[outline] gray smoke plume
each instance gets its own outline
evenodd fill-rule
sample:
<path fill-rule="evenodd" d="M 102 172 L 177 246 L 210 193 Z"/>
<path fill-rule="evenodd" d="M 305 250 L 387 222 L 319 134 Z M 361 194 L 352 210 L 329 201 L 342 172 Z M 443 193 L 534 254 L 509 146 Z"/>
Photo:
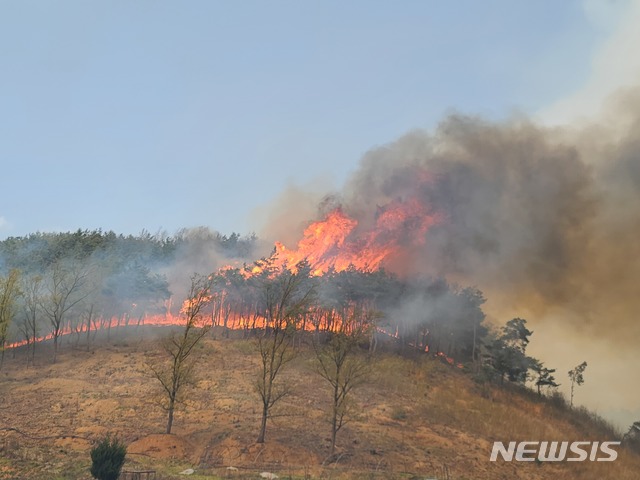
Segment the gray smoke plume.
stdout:
<path fill-rule="evenodd" d="M 591 407 L 629 409 L 636 405 L 638 390 L 626 381 L 615 383 L 610 379 L 613 370 L 624 379 L 633 374 L 640 334 L 640 294 L 640 89 L 618 93 L 598 122 L 579 128 L 548 128 L 521 117 L 498 123 L 471 116 L 451 115 L 433 132 L 415 131 L 390 144 L 369 151 L 342 191 L 330 198 L 340 199 L 343 210 L 356 220 L 362 232 L 372 227 L 381 208 L 393 201 L 419 200 L 442 219 L 427 231 L 424 242 L 409 242 L 384 262 L 386 268 L 404 277 L 429 275 L 442 276 L 461 285 L 478 286 L 488 298 L 485 309 L 494 323 L 501 324 L 515 316 L 525 316 L 536 330 L 532 352 L 558 368 L 559 376 L 584 359 L 591 360 L 593 380 L 584 390 Z M 603 384 L 609 386 L 617 401 L 602 396 Z M 325 209 L 321 204 L 316 219 L 321 218 Z M 290 199 L 289 206 L 302 202 Z M 408 229 L 406 236 L 418 234 Z"/>
<path fill-rule="evenodd" d="M 441 221 L 429 229 L 424 242 L 409 242 L 385 262 L 385 267 L 402 276 L 426 275 L 443 276 L 458 283 L 480 287 L 496 305 L 510 303 L 540 316 L 557 308 L 567 309 L 594 333 L 623 342 L 637 341 L 640 328 L 633 315 L 640 305 L 636 283 L 640 276 L 640 206 L 640 143 L 639 96 L 635 90 L 618 102 L 618 127 L 593 125 L 581 131 L 549 129 L 524 118 L 519 118 L 501 123 L 492 123 L 476 117 L 453 115 L 444 120 L 435 132 L 415 131 L 390 144 L 367 153 L 341 193 L 328 197 L 333 203 L 338 198 L 344 211 L 358 221 L 358 228 L 364 231 L 372 227 L 381 207 L 398 200 L 417 199 L 441 216 Z M 296 205 L 303 205 L 303 214 L 310 215 L 308 196 L 303 190 L 288 189 L 287 194 L 287 216 L 299 222 L 302 215 L 295 216 Z M 289 246 L 295 246 L 290 238 L 292 229 L 301 232 L 303 225 L 296 228 L 286 225 Z M 317 219 L 327 210 L 327 201 L 319 204 Z M 279 222 L 272 222 L 269 237 L 279 238 L 273 229 Z M 603 315 L 609 319 L 603 327 Z"/>
<path fill-rule="evenodd" d="M 556 307 L 569 308 L 595 333 L 622 341 L 638 341 L 640 330 L 633 314 L 640 305 L 640 298 L 634 294 L 640 274 L 640 244 L 637 240 L 640 229 L 638 196 L 640 191 L 640 124 L 637 118 L 626 122 L 626 131 L 591 126 L 587 138 L 583 132 L 560 133 L 521 118 L 502 123 L 490 123 L 479 118 L 455 115 L 443 121 L 435 133 L 413 132 L 387 146 L 370 151 L 345 188 L 343 208 L 363 225 L 375 218 L 377 208 L 395 199 L 418 198 L 442 216 L 442 221 L 427 232 L 425 246 L 409 246 L 387 262 L 387 267 L 402 275 L 428 274 L 441 275 L 464 284 L 477 285 L 488 294 L 506 298 L 539 316 Z M 603 325 L 602 316 L 607 311 L 616 313 Z"/>
<path fill-rule="evenodd" d="M 174 237 L 179 240 L 177 249 L 171 262 L 157 267 L 156 270 L 166 278 L 171 292 L 175 300 L 180 302 L 186 298 L 193 275 L 208 275 L 227 265 L 241 266 L 245 263 L 250 263 L 255 259 L 254 240 L 250 237 L 240 237 L 235 234 L 227 237 L 206 227 L 196 227 L 179 231 Z"/>

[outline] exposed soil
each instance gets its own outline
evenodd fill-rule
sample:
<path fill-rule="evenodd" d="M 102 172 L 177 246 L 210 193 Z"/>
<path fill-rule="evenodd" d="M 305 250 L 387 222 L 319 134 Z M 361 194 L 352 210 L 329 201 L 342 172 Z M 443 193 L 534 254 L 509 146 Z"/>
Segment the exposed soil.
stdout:
<path fill-rule="evenodd" d="M 161 355 L 150 337 L 165 334 L 167 329 L 147 327 L 99 335 L 89 352 L 82 344 L 74 346 L 72 336 L 64 340 L 56 365 L 51 363 L 51 345 L 40 344 L 35 366 L 27 366 L 25 351 L 7 352 L 0 378 L 0 448 L 0 479 L 89 479 L 89 453 L 92 443 L 108 433 L 122 438 L 128 446 L 126 469 L 155 469 L 158 478 L 260 478 L 259 472 L 272 472 L 283 478 L 438 478 L 490 480 L 582 479 L 638 479 L 640 458 L 625 450 L 614 464 L 556 464 L 488 462 L 493 441 L 600 438 L 600 432 L 529 394 L 474 383 L 469 374 L 430 358 L 405 359 L 393 354 L 381 354 L 367 383 L 353 392 L 354 416 L 338 435 L 337 455 L 329 459 L 328 386 L 314 371 L 312 354 L 305 350 L 283 373 L 282 380 L 293 386 L 293 393 L 282 401 L 269 425 L 266 444 L 255 444 L 259 422 L 259 401 L 254 389 L 258 360 L 252 341 L 208 338 L 200 350 L 196 384 L 186 392 L 186 401 L 178 407 L 172 435 L 163 434 L 167 422 L 158 381 L 152 378 L 146 364 Z M 185 477 L 178 472 L 192 467 L 197 474 Z"/>

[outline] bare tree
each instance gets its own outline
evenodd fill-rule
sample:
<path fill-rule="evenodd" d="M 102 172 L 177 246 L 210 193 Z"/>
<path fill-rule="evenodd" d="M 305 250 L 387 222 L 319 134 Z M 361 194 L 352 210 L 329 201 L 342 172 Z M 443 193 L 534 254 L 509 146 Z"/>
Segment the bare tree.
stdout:
<path fill-rule="evenodd" d="M 352 316 L 343 320 L 338 331 L 330 332 L 330 338 L 325 344 L 320 345 L 315 341 L 314 346 L 317 362 L 317 373 L 331 385 L 331 408 L 330 412 L 331 432 L 330 458 L 334 455 L 335 450 L 337 433 L 346 423 L 353 411 L 350 407 L 349 396 L 352 390 L 364 381 L 369 371 L 369 363 L 367 358 L 358 352 L 359 345 L 367 342 L 368 330 L 372 324 L 370 321 L 361 321 L 367 314 L 354 312 Z"/>
<path fill-rule="evenodd" d="M 575 385 L 581 386 L 584 382 L 583 374 L 586 369 L 587 365 L 587 361 L 585 361 L 568 372 L 568 375 L 571 381 L 571 387 L 570 406 L 573 406 L 574 393 L 574 389 Z"/>
<path fill-rule="evenodd" d="M 196 361 L 194 349 L 210 329 L 211 324 L 207 322 L 208 318 L 203 314 L 203 310 L 211 302 L 211 277 L 192 276 L 190 291 L 181 312 L 184 317 L 184 325 L 180 331 L 172 333 L 161 341 L 161 349 L 164 355 L 163 361 L 150 364 L 149 366 L 154 377 L 159 381 L 166 396 L 167 403 L 165 408 L 168 413 L 166 433 L 171 434 L 176 404 L 181 400 L 181 395 L 185 386 L 193 383 L 193 372 Z"/>
<path fill-rule="evenodd" d="M 295 273 L 286 269 L 272 278 L 264 276 L 261 291 L 261 306 L 264 310 L 265 328 L 263 333 L 257 340 L 261 363 L 261 367 L 256 386 L 262 405 L 262 411 L 259 434 L 256 443 L 264 443 L 266 434 L 267 421 L 275 404 L 291 392 L 289 388 L 277 381 L 283 367 L 294 358 L 293 337 L 297 324 L 306 313 L 312 301 L 314 290 L 309 281 L 307 264 L 299 264 Z"/>
<path fill-rule="evenodd" d="M 66 265 L 61 262 L 56 262 L 50 273 L 46 288 L 46 293 L 41 304 L 41 308 L 50 322 L 51 326 L 51 333 L 54 343 L 54 350 L 53 363 L 57 360 L 58 343 L 58 339 L 63 332 L 63 330 L 67 316 L 74 307 L 84 300 L 88 293 L 83 289 L 89 271 L 77 265 Z"/>
<path fill-rule="evenodd" d="M 73 330 L 76 335 L 76 347 L 80 342 L 80 337 L 84 332 L 86 343 L 85 347 L 88 352 L 91 347 L 91 340 L 92 326 L 95 326 L 97 318 L 101 312 L 101 308 L 104 304 L 104 298 L 102 294 L 102 289 L 105 279 L 105 269 L 95 266 L 88 271 L 83 290 L 84 294 L 82 300 L 78 305 L 78 313 L 73 326 Z"/>
<path fill-rule="evenodd" d="M 38 275 L 23 278 L 22 285 L 23 313 L 19 328 L 27 344 L 27 363 L 31 362 L 33 364 L 35 357 L 36 342 L 38 334 L 38 315 L 40 308 L 42 293 L 42 277 Z"/>
<path fill-rule="evenodd" d="M 0 367 L 1 369 L 4 358 L 5 345 L 7 338 L 9 325 L 13 320 L 16 314 L 16 308 L 17 299 L 20 294 L 19 282 L 20 274 L 18 270 L 12 269 L 6 277 L 0 277 L 0 348 L 2 351 L 0 359 Z"/>

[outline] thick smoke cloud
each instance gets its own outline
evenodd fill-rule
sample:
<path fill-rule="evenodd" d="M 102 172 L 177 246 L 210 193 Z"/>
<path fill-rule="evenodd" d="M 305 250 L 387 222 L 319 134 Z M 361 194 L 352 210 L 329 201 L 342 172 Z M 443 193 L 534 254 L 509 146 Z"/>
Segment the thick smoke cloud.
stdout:
<path fill-rule="evenodd" d="M 640 323 L 634 317 L 640 306 L 637 283 L 640 276 L 640 157 L 640 90 L 635 89 L 616 94 L 599 122 L 579 129 L 544 127 L 522 117 L 496 124 L 476 117 L 453 115 L 444 120 L 435 132 L 413 131 L 391 144 L 369 151 L 342 191 L 319 203 L 313 218 L 309 199 L 318 199 L 318 194 L 290 188 L 286 191 L 287 218 L 295 219 L 294 226 L 286 222 L 271 222 L 268 238 L 287 238 L 286 245 L 293 246 L 291 231 L 302 232 L 301 218 L 317 219 L 338 201 L 346 213 L 358 220 L 360 232 L 372 227 L 380 208 L 396 200 L 418 199 L 441 217 L 441 222 L 429 229 L 424 243 L 409 241 L 384 263 L 387 268 L 403 276 L 438 275 L 464 285 L 476 285 L 489 296 L 489 309 L 497 318 L 503 310 L 517 310 L 541 319 L 564 313 L 563 321 L 611 341 L 634 344 L 640 337 Z M 282 235 L 274 230 L 284 224 Z M 281 199 L 276 210 L 281 211 Z"/>
<path fill-rule="evenodd" d="M 558 369 L 561 382 L 567 370 L 586 358 L 590 363 L 590 380 L 582 391 L 587 404 L 606 414 L 610 408 L 632 412 L 620 422 L 631 422 L 637 412 L 637 388 L 628 385 L 629 375 L 634 375 L 640 332 L 640 294 L 640 89 L 629 89 L 614 95 L 600 117 L 587 126 L 550 128 L 521 117 L 498 123 L 471 116 L 453 115 L 445 119 L 434 132 L 414 131 L 386 146 L 369 151 L 342 191 L 328 197 L 357 221 L 361 232 L 372 227 L 381 208 L 390 202 L 417 198 L 440 216 L 441 221 L 427 231 L 424 243 L 409 241 L 384 263 L 386 268 L 402 276 L 440 276 L 464 286 L 478 286 L 489 300 L 483 308 L 494 323 L 501 324 L 517 315 L 527 318 L 535 331 L 532 353 Z M 321 218 L 327 203 L 319 205 L 315 219 Z M 302 203 L 289 195 L 289 206 Z M 614 381 L 612 371 L 627 381 Z M 417 234 L 408 228 L 406 236 Z"/>
<path fill-rule="evenodd" d="M 428 231 L 426 246 L 404 254 L 406 265 L 391 265 L 399 273 L 431 273 L 468 279 L 475 283 L 495 282 L 524 285 L 534 292 L 547 296 L 561 297 L 566 295 L 563 278 L 576 260 L 575 247 L 582 244 L 585 231 L 594 214 L 596 198 L 589 168 L 584 165 L 574 147 L 553 144 L 543 130 L 525 121 L 496 125 L 473 118 L 454 116 L 444 121 L 434 135 L 414 132 L 387 147 L 369 152 L 363 160 L 361 169 L 346 187 L 347 206 L 357 218 L 374 218 L 372 209 L 393 199 L 418 196 L 444 218 L 439 225 Z"/>
<path fill-rule="evenodd" d="M 261 256 L 268 256 L 271 252 L 274 240 L 289 245 L 293 245 L 299 240 L 299 236 L 310 220 L 317 216 L 323 205 L 323 197 L 332 189 L 330 180 L 326 178 L 316 178 L 312 181 L 300 186 L 289 183 L 273 202 L 257 208 L 252 217 L 253 223 L 260 226 L 260 237 L 267 240 L 258 246 Z"/>
<path fill-rule="evenodd" d="M 464 284 L 477 285 L 498 303 L 510 303 L 541 317 L 553 309 L 561 308 L 573 312 L 566 321 L 578 321 L 595 333 L 620 342 L 638 341 L 640 330 L 634 315 L 640 306 L 636 292 L 640 269 L 640 203 L 640 123 L 633 107 L 639 103 L 634 91 L 625 97 L 626 114 L 618 113 L 618 118 L 626 118 L 616 129 L 594 125 L 582 131 L 548 129 L 521 118 L 502 123 L 491 123 L 478 118 L 455 115 L 445 119 L 434 133 L 412 132 L 392 144 L 368 152 L 343 192 L 344 208 L 364 225 L 376 216 L 376 209 L 395 199 L 419 198 L 442 216 L 442 221 L 427 232 L 424 247 L 408 246 L 387 262 L 388 268 L 402 275 L 441 275 Z"/>
<path fill-rule="evenodd" d="M 180 239 L 173 260 L 168 264 L 162 265 L 157 268 L 158 273 L 162 274 L 167 280 L 171 292 L 174 298 L 179 301 L 187 297 L 192 278 L 196 275 L 208 275 L 227 265 L 241 265 L 245 263 L 250 263 L 255 259 L 254 242 L 251 237 L 243 238 L 233 236 L 229 237 L 224 237 L 219 233 L 204 227 L 196 227 L 179 231 L 176 237 Z"/>

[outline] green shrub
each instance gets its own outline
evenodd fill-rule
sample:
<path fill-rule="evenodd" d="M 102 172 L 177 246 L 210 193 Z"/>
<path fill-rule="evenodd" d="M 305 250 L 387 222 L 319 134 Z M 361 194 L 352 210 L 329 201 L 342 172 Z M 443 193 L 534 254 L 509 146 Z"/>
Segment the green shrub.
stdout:
<path fill-rule="evenodd" d="M 117 480 L 125 460 L 126 452 L 126 446 L 115 438 L 113 440 L 108 436 L 92 449 L 90 453 L 92 461 L 92 465 L 90 471 L 93 477 L 98 480 Z"/>

